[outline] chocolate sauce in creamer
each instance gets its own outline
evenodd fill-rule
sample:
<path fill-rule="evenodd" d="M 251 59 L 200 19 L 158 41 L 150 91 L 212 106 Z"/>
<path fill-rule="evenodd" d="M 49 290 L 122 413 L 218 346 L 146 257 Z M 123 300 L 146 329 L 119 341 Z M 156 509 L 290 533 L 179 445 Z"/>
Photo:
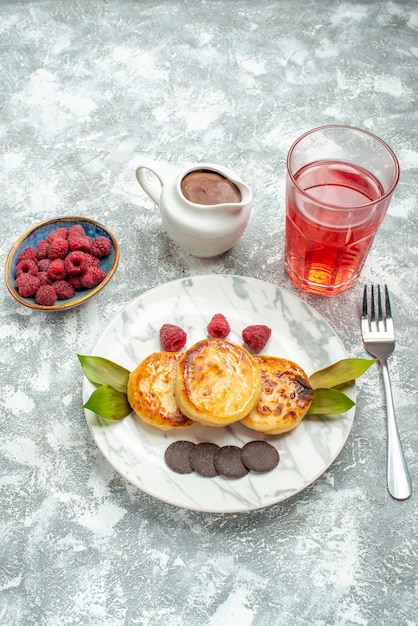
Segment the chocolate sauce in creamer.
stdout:
<path fill-rule="evenodd" d="M 241 193 L 237 186 L 227 178 L 215 172 L 207 170 L 194 170 L 185 176 L 181 182 L 181 190 L 186 199 L 195 204 L 211 205 L 237 203 L 241 202 Z"/>

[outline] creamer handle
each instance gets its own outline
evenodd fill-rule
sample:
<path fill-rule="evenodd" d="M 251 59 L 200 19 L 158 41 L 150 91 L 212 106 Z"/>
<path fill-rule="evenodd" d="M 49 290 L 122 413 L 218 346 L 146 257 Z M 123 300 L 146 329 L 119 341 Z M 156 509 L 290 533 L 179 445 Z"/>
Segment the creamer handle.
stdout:
<path fill-rule="evenodd" d="M 169 164 L 146 159 L 140 163 L 136 170 L 136 177 L 140 185 L 153 201 L 158 205 L 159 205 L 162 188 L 162 186 L 168 182 L 168 178 L 176 174 L 177 168 Z M 155 176 L 150 176 L 149 172 L 150 172 Z"/>

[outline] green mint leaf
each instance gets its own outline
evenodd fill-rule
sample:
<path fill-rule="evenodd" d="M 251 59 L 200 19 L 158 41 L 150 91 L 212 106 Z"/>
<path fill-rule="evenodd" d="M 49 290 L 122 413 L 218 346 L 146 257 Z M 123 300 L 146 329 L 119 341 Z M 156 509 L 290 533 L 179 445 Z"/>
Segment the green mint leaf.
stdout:
<path fill-rule="evenodd" d="M 346 412 L 356 404 L 351 399 L 340 391 L 333 389 L 318 388 L 314 390 L 312 402 L 307 413 L 316 415 L 325 414 L 338 414 Z"/>
<path fill-rule="evenodd" d="M 118 420 L 122 419 L 131 413 L 132 410 L 128 402 L 127 395 L 107 385 L 103 385 L 94 390 L 89 399 L 83 406 L 100 416 L 112 420 Z"/>
<path fill-rule="evenodd" d="M 97 386 L 102 385 L 108 385 L 121 392 L 126 393 L 130 372 L 121 366 L 109 360 L 102 357 L 77 355 L 82 367 L 84 374 L 88 380 Z"/>
<path fill-rule="evenodd" d="M 316 372 L 309 377 L 309 380 L 313 389 L 325 388 L 329 389 L 354 380 L 362 375 L 371 365 L 375 363 L 377 359 L 369 359 L 348 358 L 339 361 L 323 369 Z"/>

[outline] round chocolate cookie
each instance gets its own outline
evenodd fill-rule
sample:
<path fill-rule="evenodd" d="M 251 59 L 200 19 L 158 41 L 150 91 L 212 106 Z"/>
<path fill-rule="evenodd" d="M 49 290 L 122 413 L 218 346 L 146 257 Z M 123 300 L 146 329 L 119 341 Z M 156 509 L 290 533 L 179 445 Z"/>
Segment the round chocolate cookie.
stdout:
<path fill-rule="evenodd" d="M 200 475 L 206 477 L 212 477 L 217 476 L 218 472 L 214 465 L 214 458 L 220 447 L 216 444 L 207 442 L 203 442 L 196 445 L 190 452 L 189 459 L 191 467 Z"/>
<path fill-rule="evenodd" d="M 177 441 L 169 445 L 165 452 L 165 461 L 169 468 L 178 473 L 183 474 L 188 474 L 194 471 L 189 459 L 191 451 L 195 448 L 196 444 L 190 441 L 182 440 L 181 441 Z"/>
<path fill-rule="evenodd" d="M 241 457 L 241 450 L 238 446 L 228 445 L 220 448 L 216 454 L 214 461 L 215 466 L 219 474 L 227 478 L 231 478 L 236 479 L 245 476 L 249 470 L 242 462 Z"/>
<path fill-rule="evenodd" d="M 251 441 L 244 445 L 241 451 L 241 458 L 244 465 L 250 470 L 257 472 L 267 472 L 275 468 L 279 462 L 279 454 L 276 448 L 264 440 L 254 440 L 256 441 Z"/>

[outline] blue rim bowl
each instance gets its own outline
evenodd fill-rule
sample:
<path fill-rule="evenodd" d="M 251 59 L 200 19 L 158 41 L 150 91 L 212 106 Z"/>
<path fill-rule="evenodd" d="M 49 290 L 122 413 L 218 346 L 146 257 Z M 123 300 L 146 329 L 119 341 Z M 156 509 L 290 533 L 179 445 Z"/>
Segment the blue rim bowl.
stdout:
<path fill-rule="evenodd" d="M 94 220 L 82 217 L 63 217 L 45 221 L 31 228 L 17 240 L 8 253 L 5 266 L 5 279 L 8 290 L 15 300 L 21 304 L 32 309 L 47 311 L 61 311 L 73 308 L 82 304 L 94 296 L 106 286 L 113 276 L 117 268 L 120 255 L 119 245 L 115 237 L 105 226 Z M 38 242 L 45 239 L 49 234 L 58 228 L 64 227 L 68 228 L 77 224 L 82 225 L 87 235 L 91 238 L 102 236 L 107 237 L 111 243 L 111 250 L 108 256 L 101 259 L 100 267 L 106 272 L 106 276 L 100 284 L 93 288 L 76 291 L 75 297 L 64 300 L 57 300 L 55 304 L 50 306 L 37 304 L 33 298 L 25 298 L 19 295 L 15 283 L 15 274 L 17 259 L 26 247 L 36 247 Z"/>

